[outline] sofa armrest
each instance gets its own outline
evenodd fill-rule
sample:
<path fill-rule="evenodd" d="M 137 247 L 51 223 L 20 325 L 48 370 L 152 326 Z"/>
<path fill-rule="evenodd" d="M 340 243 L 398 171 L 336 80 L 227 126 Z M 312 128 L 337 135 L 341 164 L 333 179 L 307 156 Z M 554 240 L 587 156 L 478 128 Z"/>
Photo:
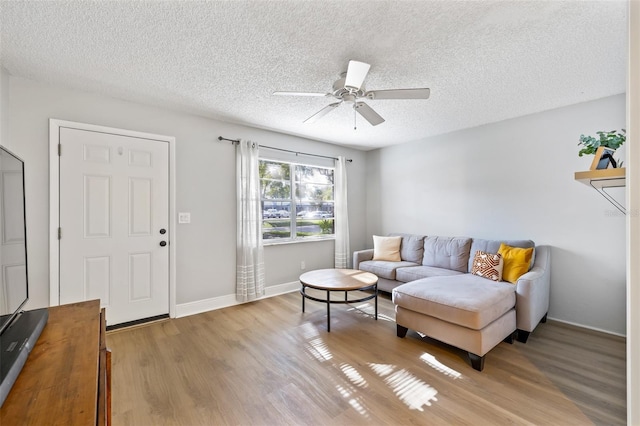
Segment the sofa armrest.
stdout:
<path fill-rule="evenodd" d="M 543 317 L 547 314 L 549 307 L 550 281 L 550 271 L 551 263 L 550 258 L 551 246 L 537 246 L 536 251 L 534 265 L 530 270 L 519 278 L 516 284 L 516 303 L 517 329 L 529 332 L 533 331 Z"/>
<path fill-rule="evenodd" d="M 355 269 L 359 269 L 359 266 L 360 262 L 371 260 L 373 259 L 373 255 L 374 251 L 373 249 L 365 249 L 367 250 L 355 251 L 353 254 L 353 268 Z"/>

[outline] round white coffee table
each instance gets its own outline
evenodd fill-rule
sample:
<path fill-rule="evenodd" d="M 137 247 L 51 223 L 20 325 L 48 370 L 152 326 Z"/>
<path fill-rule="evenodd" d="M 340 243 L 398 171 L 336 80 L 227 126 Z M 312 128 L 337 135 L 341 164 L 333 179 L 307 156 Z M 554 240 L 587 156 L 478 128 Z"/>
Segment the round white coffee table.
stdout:
<path fill-rule="evenodd" d="M 342 304 L 355 303 L 375 299 L 375 318 L 377 321 L 378 309 L 377 297 L 378 293 L 377 287 L 378 277 L 371 273 L 358 270 L 348 269 L 321 269 L 304 273 L 299 278 L 302 286 L 300 292 L 302 296 L 302 312 L 305 313 L 305 299 L 309 299 L 327 304 L 327 331 L 330 332 L 330 304 Z M 359 299 L 348 299 L 348 292 L 355 290 L 373 290 L 373 294 Z M 323 299 L 312 296 L 306 293 L 307 288 L 326 291 L 326 298 Z M 331 300 L 330 295 L 331 291 L 344 291 L 345 295 L 345 300 Z"/>

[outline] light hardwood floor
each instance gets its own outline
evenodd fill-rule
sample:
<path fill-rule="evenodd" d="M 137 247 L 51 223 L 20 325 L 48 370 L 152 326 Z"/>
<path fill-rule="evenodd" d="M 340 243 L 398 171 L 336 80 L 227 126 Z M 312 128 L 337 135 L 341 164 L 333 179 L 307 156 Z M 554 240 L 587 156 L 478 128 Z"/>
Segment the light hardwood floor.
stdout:
<path fill-rule="evenodd" d="M 374 322 L 372 301 L 357 306 L 331 305 L 331 333 L 326 332 L 326 305 L 308 300 L 303 315 L 299 293 L 289 294 L 193 316 L 108 332 L 107 342 L 113 354 L 113 390 L 112 408 L 114 425 L 223 425 L 430 424 L 452 424 L 623 425 L 626 419 L 625 339 L 549 321 L 538 326 L 527 343 L 501 344 L 486 355 L 484 372 L 473 371 L 464 352 L 410 331 L 405 339 L 396 337 L 393 306 L 388 296 L 379 297 L 380 318 Z"/>

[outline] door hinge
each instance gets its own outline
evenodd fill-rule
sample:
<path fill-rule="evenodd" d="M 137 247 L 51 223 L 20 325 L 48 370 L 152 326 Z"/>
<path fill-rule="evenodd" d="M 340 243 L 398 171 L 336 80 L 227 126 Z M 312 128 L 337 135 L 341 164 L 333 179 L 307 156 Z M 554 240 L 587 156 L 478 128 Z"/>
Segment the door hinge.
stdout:
<path fill-rule="evenodd" d="M 61 145 L 59 142 L 58 147 L 58 156 L 61 156 Z"/>
<path fill-rule="evenodd" d="M 58 230 L 58 238 L 60 241 L 61 237 L 61 227 L 59 227 Z"/>

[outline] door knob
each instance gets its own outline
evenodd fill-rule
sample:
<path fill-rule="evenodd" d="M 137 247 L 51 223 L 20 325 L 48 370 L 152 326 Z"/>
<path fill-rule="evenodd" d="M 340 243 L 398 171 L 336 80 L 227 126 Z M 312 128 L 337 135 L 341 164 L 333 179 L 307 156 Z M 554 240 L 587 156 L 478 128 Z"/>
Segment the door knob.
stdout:
<path fill-rule="evenodd" d="M 167 245 L 167 242 L 165 241 L 161 241 L 160 244 L 161 247 L 163 247 Z"/>
<path fill-rule="evenodd" d="M 166 229 L 162 228 L 159 232 L 164 235 L 166 233 Z"/>

